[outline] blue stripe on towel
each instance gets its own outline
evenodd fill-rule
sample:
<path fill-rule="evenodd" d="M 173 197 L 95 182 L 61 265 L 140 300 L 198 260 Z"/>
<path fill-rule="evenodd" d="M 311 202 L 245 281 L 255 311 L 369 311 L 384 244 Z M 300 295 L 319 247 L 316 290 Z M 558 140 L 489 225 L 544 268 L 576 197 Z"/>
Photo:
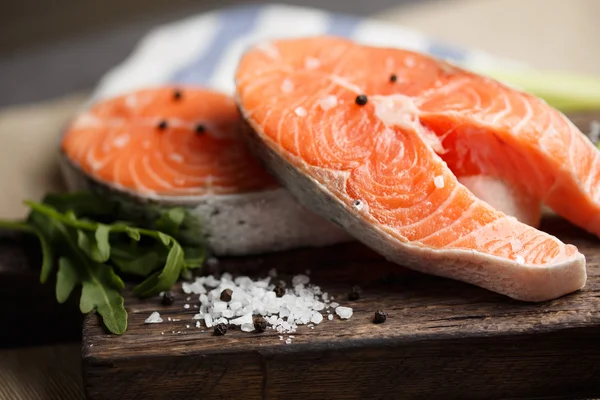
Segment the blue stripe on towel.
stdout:
<path fill-rule="evenodd" d="M 233 41 L 251 32 L 255 26 L 256 22 L 261 11 L 261 7 L 237 7 L 225 10 L 218 14 L 218 30 L 212 42 L 205 53 L 197 60 L 189 64 L 174 74 L 170 81 L 177 83 L 188 84 L 205 84 L 208 80 L 213 75 L 216 65 L 220 59 L 223 52 Z"/>
<path fill-rule="evenodd" d="M 448 44 L 444 44 L 432 41 L 429 45 L 425 51 L 430 54 L 437 58 L 449 60 L 456 63 L 461 63 L 466 60 L 468 55 L 468 51 Z"/>
<path fill-rule="evenodd" d="M 328 14 L 328 20 L 327 33 L 331 35 L 339 36 L 344 37 L 350 37 L 359 23 L 360 23 L 360 19 L 346 15 Z"/>

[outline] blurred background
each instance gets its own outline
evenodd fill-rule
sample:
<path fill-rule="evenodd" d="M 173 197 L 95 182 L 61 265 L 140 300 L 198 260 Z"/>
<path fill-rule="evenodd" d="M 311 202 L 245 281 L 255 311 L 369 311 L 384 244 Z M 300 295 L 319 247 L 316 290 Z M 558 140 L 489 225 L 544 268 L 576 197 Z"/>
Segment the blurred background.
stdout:
<path fill-rule="evenodd" d="M 216 8 L 242 4 L 259 4 L 265 2 L 237 0 L 21 0 L 4 2 L 0 8 L 0 106 L 19 104 L 49 99 L 76 91 L 89 90 L 106 71 L 123 60 L 131 51 L 139 39 L 152 27 Z M 600 53 L 594 43 L 599 34 L 600 0 L 316 0 L 284 0 L 271 3 L 301 5 L 361 16 L 370 16 L 411 27 L 448 42 L 489 51 L 497 55 L 525 61 L 538 68 L 567 70 L 577 72 L 600 74 Z"/>
<path fill-rule="evenodd" d="M 0 194 L 0 218 L 15 218 L 23 214 L 22 198 L 37 198 L 59 187 L 59 175 L 54 171 L 57 137 L 66 122 L 86 100 L 102 76 L 124 60 L 147 32 L 159 25 L 222 7 L 266 3 L 257 1 L 208 0 L 6 0 L 0 3 Z M 362 17 L 369 17 L 417 30 L 434 39 L 466 48 L 482 50 L 496 56 L 525 63 L 540 71 L 559 71 L 600 77 L 600 52 L 597 40 L 600 35 L 600 0 L 284 0 L 271 3 L 305 6 Z M 37 327 L 41 315 L 47 319 L 56 318 L 64 310 L 56 307 L 49 287 L 50 301 L 42 301 L 33 295 L 29 309 L 17 314 L 24 319 L 21 324 L 6 324 L 15 341 L 0 340 L 0 399 L 83 399 L 80 364 L 79 321 L 65 315 L 62 319 L 74 322 L 73 336 L 63 337 L 63 343 L 52 343 L 53 337 L 38 333 L 48 325 Z M 20 282 L 33 293 L 38 277 L 34 274 L 25 276 Z M 7 265 L 0 265 L 0 283 L 7 282 Z M 45 344 L 31 342 L 31 337 L 44 338 Z M 14 302 L 10 300 L 4 301 L 6 313 Z M 3 314 L 0 306 L 0 320 L 7 321 Z"/>

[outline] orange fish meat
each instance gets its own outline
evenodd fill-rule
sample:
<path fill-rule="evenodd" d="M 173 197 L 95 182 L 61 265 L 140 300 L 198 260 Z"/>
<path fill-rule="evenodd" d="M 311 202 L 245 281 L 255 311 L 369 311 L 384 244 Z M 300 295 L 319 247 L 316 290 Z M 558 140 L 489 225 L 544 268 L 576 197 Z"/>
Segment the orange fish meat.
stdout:
<path fill-rule="evenodd" d="M 236 72 L 236 95 L 239 106 L 249 126 L 247 135 L 255 152 L 302 204 L 345 228 L 351 234 L 394 262 L 425 272 L 460 280 L 524 301 L 545 301 L 581 289 L 586 283 L 585 259 L 577 248 L 508 216 L 475 196 L 456 177 L 490 177 L 526 191 L 532 203 L 543 202 L 574 223 L 599 234 L 597 195 L 598 153 L 566 117 L 534 97 L 431 57 L 398 49 L 363 46 L 345 39 L 324 36 L 273 41 L 255 46 L 244 54 Z"/>
<path fill-rule="evenodd" d="M 340 229 L 299 205 L 274 179 L 251 154 L 241 138 L 241 119 L 233 98 L 221 93 L 200 88 L 159 87 L 140 90 L 100 102 L 77 116 L 69 126 L 61 141 L 63 168 L 70 189 L 90 189 L 105 193 L 107 189 L 121 199 L 125 199 L 138 205 L 137 210 L 150 211 L 149 203 L 164 206 L 185 206 L 199 222 L 210 246 L 216 255 L 245 255 L 305 246 L 319 246 L 349 240 L 349 236 Z"/>

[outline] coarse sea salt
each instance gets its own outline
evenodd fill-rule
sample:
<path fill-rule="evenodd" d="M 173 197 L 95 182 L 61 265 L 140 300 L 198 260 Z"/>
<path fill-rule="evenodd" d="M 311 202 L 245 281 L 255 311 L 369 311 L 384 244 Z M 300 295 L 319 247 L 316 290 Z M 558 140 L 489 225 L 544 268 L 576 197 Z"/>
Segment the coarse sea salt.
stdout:
<path fill-rule="evenodd" d="M 335 310 L 336 314 L 342 319 L 350 319 L 353 313 L 353 309 L 349 307 L 338 306 Z"/>
<path fill-rule="evenodd" d="M 434 184 L 436 188 L 444 188 L 444 177 L 441 175 L 434 177 Z"/>
<path fill-rule="evenodd" d="M 150 315 L 145 321 L 146 324 L 155 323 L 162 323 L 163 321 L 163 320 L 158 312 L 155 311 L 150 314 Z"/>
<path fill-rule="evenodd" d="M 322 110 L 326 111 L 334 107 L 338 104 L 337 97 L 332 95 L 329 95 L 319 100 L 318 103 Z"/>
<path fill-rule="evenodd" d="M 305 117 L 307 114 L 307 112 L 305 108 L 301 107 L 297 107 L 294 111 L 297 116 L 301 117 Z"/>
<path fill-rule="evenodd" d="M 330 307 L 336 308 L 340 303 L 328 303 L 334 296 L 330 296 L 319 287 L 311 283 L 308 274 L 296 274 L 286 286 L 283 281 L 284 293 L 283 297 L 277 297 L 274 288 L 282 282 L 271 279 L 277 276 L 277 271 L 273 268 L 265 278 L 254 280 L 246 276 L 233 277 L 230 273 L 223 273 L 219 280 L 214 276 L 196 277 L 194 282 L 186 284 L 184 290 L 194 294 L 200 294 L 199 298 L 201 305 L 197 313 L 191 318 L 196 321 L 196 326 L 200 328 L 200 320 L 204 320 L 204 325 L 209 328 L 221 323 L 240 326 L 241 331 L 251 332 L 255 330 L 253 320 L 253 316 L 262 315 L 267 323 L 267 329 L 271 329 L 282 335 L 296 332 L 299 326 L 306 325 L 312 329 L 317 325 L 322 323 L 325 319 L 321 312 Z M 231 301 L 225 302 L 220 300 L 221 293 L 226 289 L 232 290 Z M 330 313 L 327 320 L 331 320 L 332 316 Z"/>

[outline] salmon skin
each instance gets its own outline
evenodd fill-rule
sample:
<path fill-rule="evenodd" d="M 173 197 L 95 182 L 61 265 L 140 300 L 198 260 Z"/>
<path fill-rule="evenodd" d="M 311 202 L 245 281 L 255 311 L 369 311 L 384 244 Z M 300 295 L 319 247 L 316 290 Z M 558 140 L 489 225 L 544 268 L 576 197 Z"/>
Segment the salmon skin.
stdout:
<path fill-rule="evenodd" d="M 363 46 L 342 38 L 324 36 L 281 40 L 260 44 L 246 51 L 236 71 L 236 101 L 248 125 L 246 136 L 254 151 L 303 205 L 342 226 L 345 230 L 392 261 L 423 272 L 464 281 L 519 300 L 536 302 L 553 299 L 585 287 L 586 278 L 585 258 L 576 247 L 516 220 L 479 199 L 456 178 L 484 176 L 526 189 L 533 199 L 547 203 L 558 213 L 593 232 L 600 232 L 593 199 L 598 192 L 593 176 L 597 171 L 597 151 L 564 116 L 538 99 L 431 57 L 398 49 Z"/>
<path fill-rule="evenodd" d="M 247 255 L 307 246 L 321 246 L 351 240 L 344 231 L 306 209 L 295 201 L 257 161 L 241 138 L 242 121 L 233 98 L 224 94 L 200 88 L 157 87 L 140 90 L 100 102 L 76 117 L 70 124 L 61 141 L 61 160 L 68 187 L 72 190 L 89 189 L 121 201 L 127 219 L 142 222 L 153 220 L 164 207 L 183 206 L 189 210 L 191 231 L 203 236 L 214 255 Z"/>

